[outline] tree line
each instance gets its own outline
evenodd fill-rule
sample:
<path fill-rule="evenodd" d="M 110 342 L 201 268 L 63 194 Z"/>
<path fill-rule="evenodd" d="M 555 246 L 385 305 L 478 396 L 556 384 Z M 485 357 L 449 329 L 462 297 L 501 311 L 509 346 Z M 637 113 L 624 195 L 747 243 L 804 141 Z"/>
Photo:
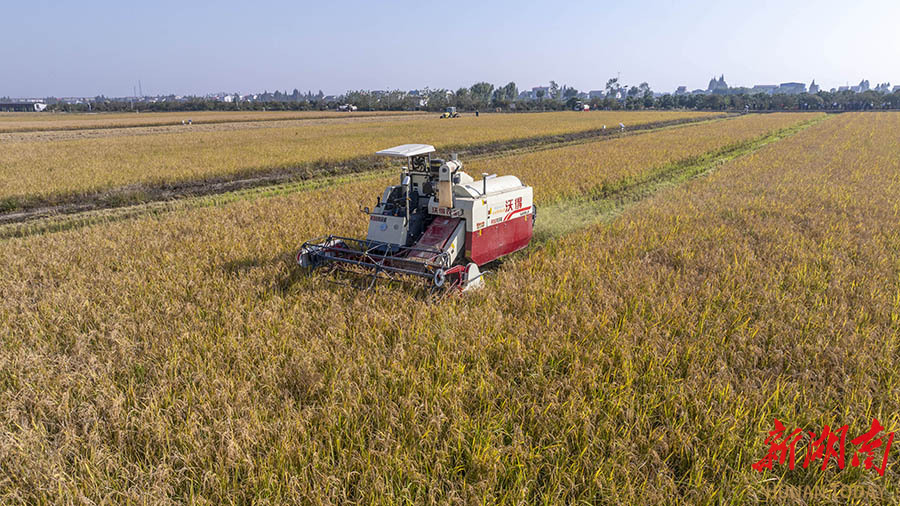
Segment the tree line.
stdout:
<path fill-rule="evenodd" d="M 330 110 L 345 104 L 355 105 L 360 110 L 412 110 L 441 111 L 450 106 L 463 111 L 534 111 L 575 109 L 588 105 L 592 109 L 614 110 L 681 109 L 733 111 L 824 110 L 863 110 L 900 109 L 900 91 L 891 93 L 870 90 L 859 93 L 850 91 L 791 94 L 739 93 L 674 94 L 656 95 L 647 83 L 634 86 L 621 85 L 616 77 L 606 83 L 603 97 L 584 98 L 577 89 L 551 81 L 548 87 L 529 91 L 529 97 L 522 97 L 514 81 L 500 87 L 483 81 L 455 90 L 440 89 L 409 92 L 399 90 L 379 91 L 356 90 L 337 97 L 327 97 L 321 92 L 264 92 L 249 100 L 237 98 L 229 102 L 205 97 L 191 97 L 180 99 L 172 96 L 154 101 L 136 101 L 98 96 L 87 103 L 69 104 L 49 99 L 48 110 L 70 112 L 99 111 L 195 111 Z"/>

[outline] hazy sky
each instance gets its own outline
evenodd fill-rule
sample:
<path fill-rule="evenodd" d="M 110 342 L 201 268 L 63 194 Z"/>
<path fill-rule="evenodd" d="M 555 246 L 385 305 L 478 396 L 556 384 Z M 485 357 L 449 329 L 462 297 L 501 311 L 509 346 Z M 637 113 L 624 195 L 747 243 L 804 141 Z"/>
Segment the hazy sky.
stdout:
<path fill-rule="evenodd" d="M 0 96 L 126 96 L 140 79 L 145 94 L 191 94 L 308 89 L 332 94 L 354 89 L 454 88 L 482 80 L 501 85 L 514 80 L 522 90 L 554 80 L 584 90 L 602 88 L 609 77 L 619 74 L 626 85 L 648 81 L 655 91 L 672 91 L 679 85 L 705 89 L 711 76 L 724 74 L 729 85 L 775 84 L 786 81 L 816 81 L 825 89 L 862 80 L 900 82 L 900 0 L 824 0 L 811 3 L 793 0 L 592 2 L 517 1 L 329 1 L 319 2 L 287 1 L 265 2 L 222 0 L 206 2 L 84 0 L 79 2 L 7 0 L 0 8 Z"/>

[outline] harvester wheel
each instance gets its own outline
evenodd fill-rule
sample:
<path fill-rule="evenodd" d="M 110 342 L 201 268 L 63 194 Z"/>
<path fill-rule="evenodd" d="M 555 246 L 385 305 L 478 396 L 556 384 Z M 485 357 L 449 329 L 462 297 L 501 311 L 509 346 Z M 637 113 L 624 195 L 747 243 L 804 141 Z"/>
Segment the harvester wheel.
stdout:
<path fill-rule="evenodd" d="M 305 248 L 302 248 L 298 253 L 296 258 L 297 264 L 304 268 L 308 268 L 312 269 L 316 267 L 318 262 L 316 256 L 314 255 Z"/>

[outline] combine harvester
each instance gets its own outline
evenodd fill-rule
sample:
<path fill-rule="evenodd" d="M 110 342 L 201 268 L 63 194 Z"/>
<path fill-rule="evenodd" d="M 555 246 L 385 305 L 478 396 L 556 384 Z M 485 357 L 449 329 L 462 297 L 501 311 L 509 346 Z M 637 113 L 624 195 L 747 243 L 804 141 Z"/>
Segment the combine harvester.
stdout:
<path fill-rule="evenodd" d="M 401 184 L 387 187 L 373 210 L 363 209 L 369 220 L 367 238 L 357 239 L 330 235 L 304 243 L 297 256 L 299 266 L 311 268 L 326 265 L 338 267 L 360 268 L 372 277 L 370 288 L 379 277 L 418 276 L 429 280 L 433 289 L 453 288 L 463 291 L 481 286 L 483 282 L 480 266 L 526 247 L 531 241 L 536 213 L 532 188 L 523 184 L 517 177 L 482 174 L 482 180 L 476 181 L 462 170 L 463 165 L 454 155 L 447 161 L 429 156 L 435 151 L 433 146 L 421 144 L 407 144 L 376 152 L 380 155 L 407 159 L 407 165 L 401 168 Z"/>
<path fill-rule="evenodd" d="M 440 119 L 455 118 L 459 118 L 460 114 L 457 111 L 456 107 L 450 106 L 452 107 L 447 107 L 440 117 Z"/>

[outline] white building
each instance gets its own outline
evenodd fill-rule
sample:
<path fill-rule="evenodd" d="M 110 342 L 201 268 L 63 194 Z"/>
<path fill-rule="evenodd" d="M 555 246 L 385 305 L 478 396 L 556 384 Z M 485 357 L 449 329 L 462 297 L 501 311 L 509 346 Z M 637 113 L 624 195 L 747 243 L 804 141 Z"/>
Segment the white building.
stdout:
<path fill-rule="evenodd" d="M 788 82 L 784 83 L 781 83 L 777 89 L 777 93 L 790 94 L 800 94 L 806 92 L 806 86 L 804 83 L 794 82 Z"/>
<path fill-rule="evenodd" d="M 778 88 L 778 86 L 774 85 L 755 85 L 751 90 L 751 94 L 763 93 L 773 95 Z"/>
<path fill-rule="evenodd" d="M 550 91 L 549 87 L 533 87 L 532 92 L 535 99 L 550 99 Z"/>

